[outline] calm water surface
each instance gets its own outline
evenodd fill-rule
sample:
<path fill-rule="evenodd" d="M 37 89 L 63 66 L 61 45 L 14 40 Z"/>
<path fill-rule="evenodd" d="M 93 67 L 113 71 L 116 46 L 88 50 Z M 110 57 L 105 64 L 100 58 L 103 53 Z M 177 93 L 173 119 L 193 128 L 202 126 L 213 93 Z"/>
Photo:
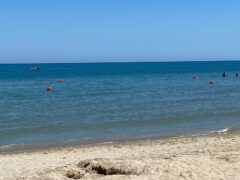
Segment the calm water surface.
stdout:
<path fill-rule="evenodd" d="M 131 139 L 159 137 L 183 134 L 205 133 L 218 129 L 236 127 L 240 124 L 240 78 L 235 78 L 235 73 L 240 70 L 240 62 L 175 62 L 173 63 L 104 63 L 82 64 L 45 64 L 31 65 L 27 64 L 17 65 L 0 65 L 0 146 L 5 147 L 10 144 L 53 143 L 71 141 L 112 141 L 122 139 Z M 41 71 L 30 71 L 31 66 L 39 66 Z M 45 88 L 49 85 L 53 88 L 51 92 L 46 92 Z M 227 78 L 220 77 L 223 71 L 227 72 Z M 214 85 L 207 84 L 210 79 L 216 81 Z M 64 83 L 58 83 L 57 79 L 63 79 Z M 193 75 L 197 76 L 197 80 L 192 80 Z"/>

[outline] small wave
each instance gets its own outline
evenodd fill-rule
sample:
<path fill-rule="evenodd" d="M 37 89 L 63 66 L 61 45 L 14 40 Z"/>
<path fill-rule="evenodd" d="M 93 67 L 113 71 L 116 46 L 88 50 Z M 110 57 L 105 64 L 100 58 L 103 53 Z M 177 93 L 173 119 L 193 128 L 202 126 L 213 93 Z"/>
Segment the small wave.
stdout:
<path fill-rule="evenodd" d="M 109 141 L 105 142 L 97 143 L 100 145 L 109 144 L 113 144 L 115 142 L 111 141 Z"/>
<path fill-rule="evenodd" d="M 229 130 L 229 128 L 224 128 L 226 129 L 215 130 L 217 131 L 210 131 L 213 133 L 227 133 Z"/>
<path fill-rule="evenodd" d="M 0 152 L 14 151 L 18 149 L 20 149 L 24 147 L 25 147 L 26 144 L 22 143 L 18 144 L 16 144 L 2 145 L 0 147 Z"/>
<path fill-rule="evenodd" d="M 0 145 L 0 149 L 7 149 L 13 145 L 2 145 L 1 147 Z"/>

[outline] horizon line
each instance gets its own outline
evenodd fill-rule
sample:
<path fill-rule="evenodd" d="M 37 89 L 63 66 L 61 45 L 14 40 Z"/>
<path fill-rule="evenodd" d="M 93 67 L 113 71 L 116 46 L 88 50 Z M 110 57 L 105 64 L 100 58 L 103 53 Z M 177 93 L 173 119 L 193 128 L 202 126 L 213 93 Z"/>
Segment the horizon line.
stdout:
<path fill-rule="evenodd" d="M 185 62 L 227 62 L 225 61 L 231 62 L 236 61 L 240 61 L 240 59 L 232 60 L 228 60 L 224 59 L 226 60 L 177 60 L 169 61 L 165 60 L 161 61 L 100 61 L 84 62 L 25 62 L 21 63 L 17 62 L 4 63 L 0 63 L 0 65 L 15 64 L 90 64 L 107 63 L 168 63 Z"/>

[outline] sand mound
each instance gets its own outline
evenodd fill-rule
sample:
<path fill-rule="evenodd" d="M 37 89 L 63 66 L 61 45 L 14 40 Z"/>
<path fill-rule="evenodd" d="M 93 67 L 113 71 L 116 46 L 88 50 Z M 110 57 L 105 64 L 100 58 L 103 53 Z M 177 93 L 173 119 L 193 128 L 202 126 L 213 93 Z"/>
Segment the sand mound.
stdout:
<path fill-rule="evenodd" d="M 81 161 L 78 165 L 78 167 L 86 169 L 87 172 L 93 172 L 102 175 L 138 175 L 137 171 L 135 169 L 131 168 L 130 168 L 122 162 L 118 162 L 120 161 L 114 163 L 112 162 L 108 159 L 92 159 L 94 160 L 89 160 Z"/>
<path fill-rule="evenodd" d="M 118 159 L 120 160 L 103 159 L 97 158 L 99 159 L 89 159 L 81 161 L 77 164 L 74 166 L 67 166 L 59 167 L 52 171 L 47 171 L 43 173 L 37 174 L 39 175 L 34 178 L 37 179 L 57 180 L 62 179 L 94 179 L 99 178 L 105 176 L 119 176 L 123 177 L 124 176 L 139 175 L 141 174 L 139 168 L 134 168 L 128 163 L 127 163 L 123 160 Z"/>

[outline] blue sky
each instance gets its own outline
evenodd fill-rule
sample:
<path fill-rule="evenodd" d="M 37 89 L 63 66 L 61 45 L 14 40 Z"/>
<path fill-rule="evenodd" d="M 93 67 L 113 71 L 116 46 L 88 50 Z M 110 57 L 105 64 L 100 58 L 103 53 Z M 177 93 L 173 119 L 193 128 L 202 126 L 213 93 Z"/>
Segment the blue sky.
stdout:
<path fill-rule="evenodd" d="M 111 61 L 167 61 L 190 60 L 240 60 L 240 1 L 236 0 L 40 0 L 36 1 L 32 0 L 0 0 L 0 63 L 48 62 L 88 62 Z"/>

